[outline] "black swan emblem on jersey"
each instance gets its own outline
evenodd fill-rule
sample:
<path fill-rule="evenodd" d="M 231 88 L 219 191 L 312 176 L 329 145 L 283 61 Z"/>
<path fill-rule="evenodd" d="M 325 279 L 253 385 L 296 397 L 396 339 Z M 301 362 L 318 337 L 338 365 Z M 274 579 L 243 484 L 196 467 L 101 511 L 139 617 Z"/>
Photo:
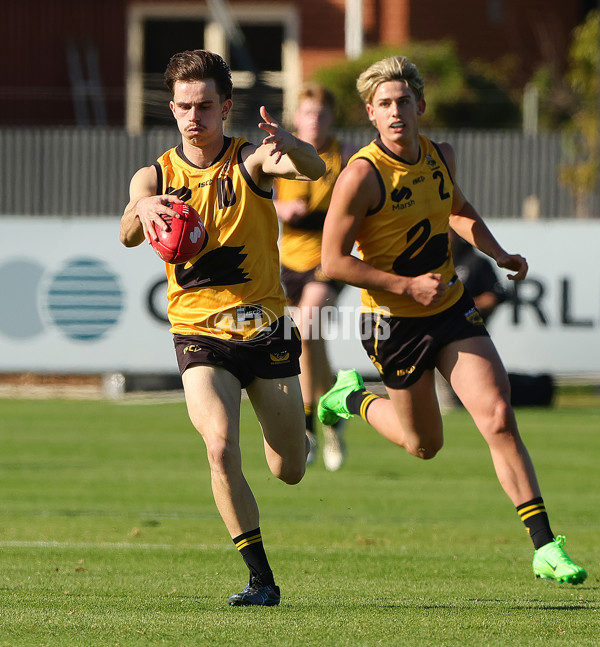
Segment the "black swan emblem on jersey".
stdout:
<path fill-rule="evenodd" d="M 174 187 L 168 186 L 165 194 L 174 195 L 182 200 L 186 202 L 192 197 L 192 193 L 191 189 L 187 187 L 183 187 L 176 189 Z"/>
<path fill-rule="evenodd" d="M 244 283 L 251 281 L 241 266 L 247 255 L 241 252 L 245 246 L 235 247 L 223 246 L 208 252 L 199 257 L 191 266 L 187 264 L 177 265 L 175 271 L 177 283 L 184 289 L 203 287 L 225 286 Z"/>
<path fill-rule="evenodd" d="M 436 234 L 430 238 L 431 230 L 431 224 L 425 219 L 413 226 L 407 234 L 407 248 L 395 259 L 392 268 L 397 275 L 413 277 L 421 275 L 441 266 L 448 259 L 449 251 L 448 233 Z"/>

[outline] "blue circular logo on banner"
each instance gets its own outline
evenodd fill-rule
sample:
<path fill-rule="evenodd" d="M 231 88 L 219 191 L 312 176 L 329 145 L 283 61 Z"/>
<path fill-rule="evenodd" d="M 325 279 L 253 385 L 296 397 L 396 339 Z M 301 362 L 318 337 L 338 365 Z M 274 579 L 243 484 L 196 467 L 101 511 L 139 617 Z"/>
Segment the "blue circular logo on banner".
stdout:
<path fill-rule="evenodd" d="M 75 340 L 90 341 L 98 339 L 109 329 L 116 324 L 123 307 L 123 293 L 117 277 L 102 261 L 86 258 L 71 260 L 56 274 L 49 281 L 46 296 L 46 307 L 49 318 L 60 331 L 68 337 Z"/>

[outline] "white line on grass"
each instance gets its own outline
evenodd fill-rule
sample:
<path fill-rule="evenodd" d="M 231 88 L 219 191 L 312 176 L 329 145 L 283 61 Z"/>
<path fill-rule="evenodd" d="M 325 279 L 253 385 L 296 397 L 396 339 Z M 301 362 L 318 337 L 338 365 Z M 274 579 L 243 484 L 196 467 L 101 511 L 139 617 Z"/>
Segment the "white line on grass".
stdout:
<path fill-rule="evenodd" d="M 219 550 L 231 548 L 229 544 L 216 544 L 212 545 L 202 544 L 197 544 L 185 546 L 180 545 L 120 542 L 69 542 L 47 541 L 14 541 L 8 540 L 6 541 L 0 541 L 0 548 L 47 548 L 70 549 L 103 549 L 116 550 L 127 549 L 150 550 L 172 550 L 176 549 L 187 550 Z"/>
<path fill-rule="evenodd" d="M 0 542 L 0 548 L 17 548 L 66 549 L 96 549 L 119 550 L 135 549 L 144 551 L 159 550 L 191 550 L 196 551 L 215 550 L 232 551 L 232 545 L 227 542 L 216 544 L 192 544 L 188 545 L 121 542 L 74 542 L 6 540 Z M 335 546 L 328 547 L 309 545 L 296 546 L 290 545 L 279 547 L 271 546 L 270 551 L 275 552 L 280 548 L 284 550 L 308 553 L 329 554 L 349 549 Z M 385 546 L 386 551 L 390 548 Z"/>

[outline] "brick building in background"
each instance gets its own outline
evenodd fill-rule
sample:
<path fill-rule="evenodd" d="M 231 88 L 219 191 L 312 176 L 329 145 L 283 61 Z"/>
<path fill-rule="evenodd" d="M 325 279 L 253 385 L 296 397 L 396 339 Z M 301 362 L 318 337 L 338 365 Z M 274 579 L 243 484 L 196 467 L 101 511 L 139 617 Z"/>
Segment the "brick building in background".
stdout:
<path fill-rule="evenodd" d="M 171 54 L 182 49 L 207 48 L 222 53 L 230 63 L 234 74 L 236 106 L 250 107 L 259 80 L 261 98 L 277 114 L 290 114 L 299 84 L 319 67 L 343 60 L 347 53 L 346 10 L 361 5 L 360 0 L 229 0 L 235 34 L 243 34 L 243 50 L 232 46 L 223 22 L 216 21 L 210 7 L 220 3 L 194 0 L 104 0 L 95 3 L 78 0 L 0 0 L 5 27 L 0 52 L 5 63 L 0 98 L 0 127 L 13 126 L 97 125 L 126 126 L 134 133 L 145 127 L 172 123 L 166 105 L 168 97 L 162 83 L 162 73 Z M 524 84 L 541 63 L 551 64 L 563 72 L 571 31 L 597 3 L 590 0 L 458 0 L 452 3 L 441 0 L 362 0 L 362 43 L 366 48 L 375 45 L 398 45 L 399 49 L 408 40 L 453 39 L 462 60 L 482 59 L 493 63 L 510 54 L 518 62 L 519 82 Z"/>

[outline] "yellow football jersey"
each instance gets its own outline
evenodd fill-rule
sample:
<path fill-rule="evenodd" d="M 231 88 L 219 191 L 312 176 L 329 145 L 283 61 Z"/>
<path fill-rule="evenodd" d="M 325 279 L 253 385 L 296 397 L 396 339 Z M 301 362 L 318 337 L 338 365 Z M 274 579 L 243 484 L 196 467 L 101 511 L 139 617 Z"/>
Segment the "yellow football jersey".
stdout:
<path fill-rule="evenodd" d="M 174 194 L 195 208 L 202 218 L 207 234 L 207 242 L 199 254 L 186 264 L 178 265 L 165 264 L 168 281 L 168 314 L 173 334 L 207 334 L 226 339 L 243 340 L 254 337 L 285 314 L 285 297 L 280 282 L 278 244 L 279 229 L 271 191 L 261 190 L 253 181 L 241 161 L 241 149 L 250 144 L 243 138 L 225 138 L 224 148 L 214 163 L 208 168 L 199 168 L 186 159 L 181 145 L 164 153 L 156 162 L 159 194 Z"/>
<path fill-rule="evenodd" d="M 381 311 L 381 307 L 389 309 L 391 316 L 416 317 L 429 316 L 445 310 L 456 302 L 463 293 L 463 286 L 456 278 L 450 250 L 448 234 L 453 192 L 453 179 L 437 146 L 422 134 L 419 138 L 420 156 L 416 164 L 408 164 L 384 146 L 381 140 L 375 140 L 360 150 L 350 159 L 350 163 L 359 158 L 367 159 L 372 163 L 378 175 L 382 191 L 381 203 L 363 220 L 356 239 L 358 253 L 364 261 L 381 270 L 411 277 L 431 272 L 440 273 L 446 283 L 454 281 L 439 304 L 434 307 L 427 307 L 416 302 L 408 296 L 393 295 L 388 292 L 364 289 L 360 291 L 364 311 Z"/>
<path fill-rule="evenodd" d="M 326 173 L 316 181 L 305 181 L 277 179 L 275 186 L 277 199 L 284 201 L 300 199 L 307 203 L 307 217 L 297 225 L 293 226 L 283 223 L 282 234 L 279 244 L 282 264 L 292 270 L 299 272 L 310 270 L 321 264 L 321 250 L 323 222 L 331 199 L 334 185 L 342 169 L 342 161 L 341 146 L 338 140 L 332 139 L 324 149 L 317 151 L 326 164 Z"/>

